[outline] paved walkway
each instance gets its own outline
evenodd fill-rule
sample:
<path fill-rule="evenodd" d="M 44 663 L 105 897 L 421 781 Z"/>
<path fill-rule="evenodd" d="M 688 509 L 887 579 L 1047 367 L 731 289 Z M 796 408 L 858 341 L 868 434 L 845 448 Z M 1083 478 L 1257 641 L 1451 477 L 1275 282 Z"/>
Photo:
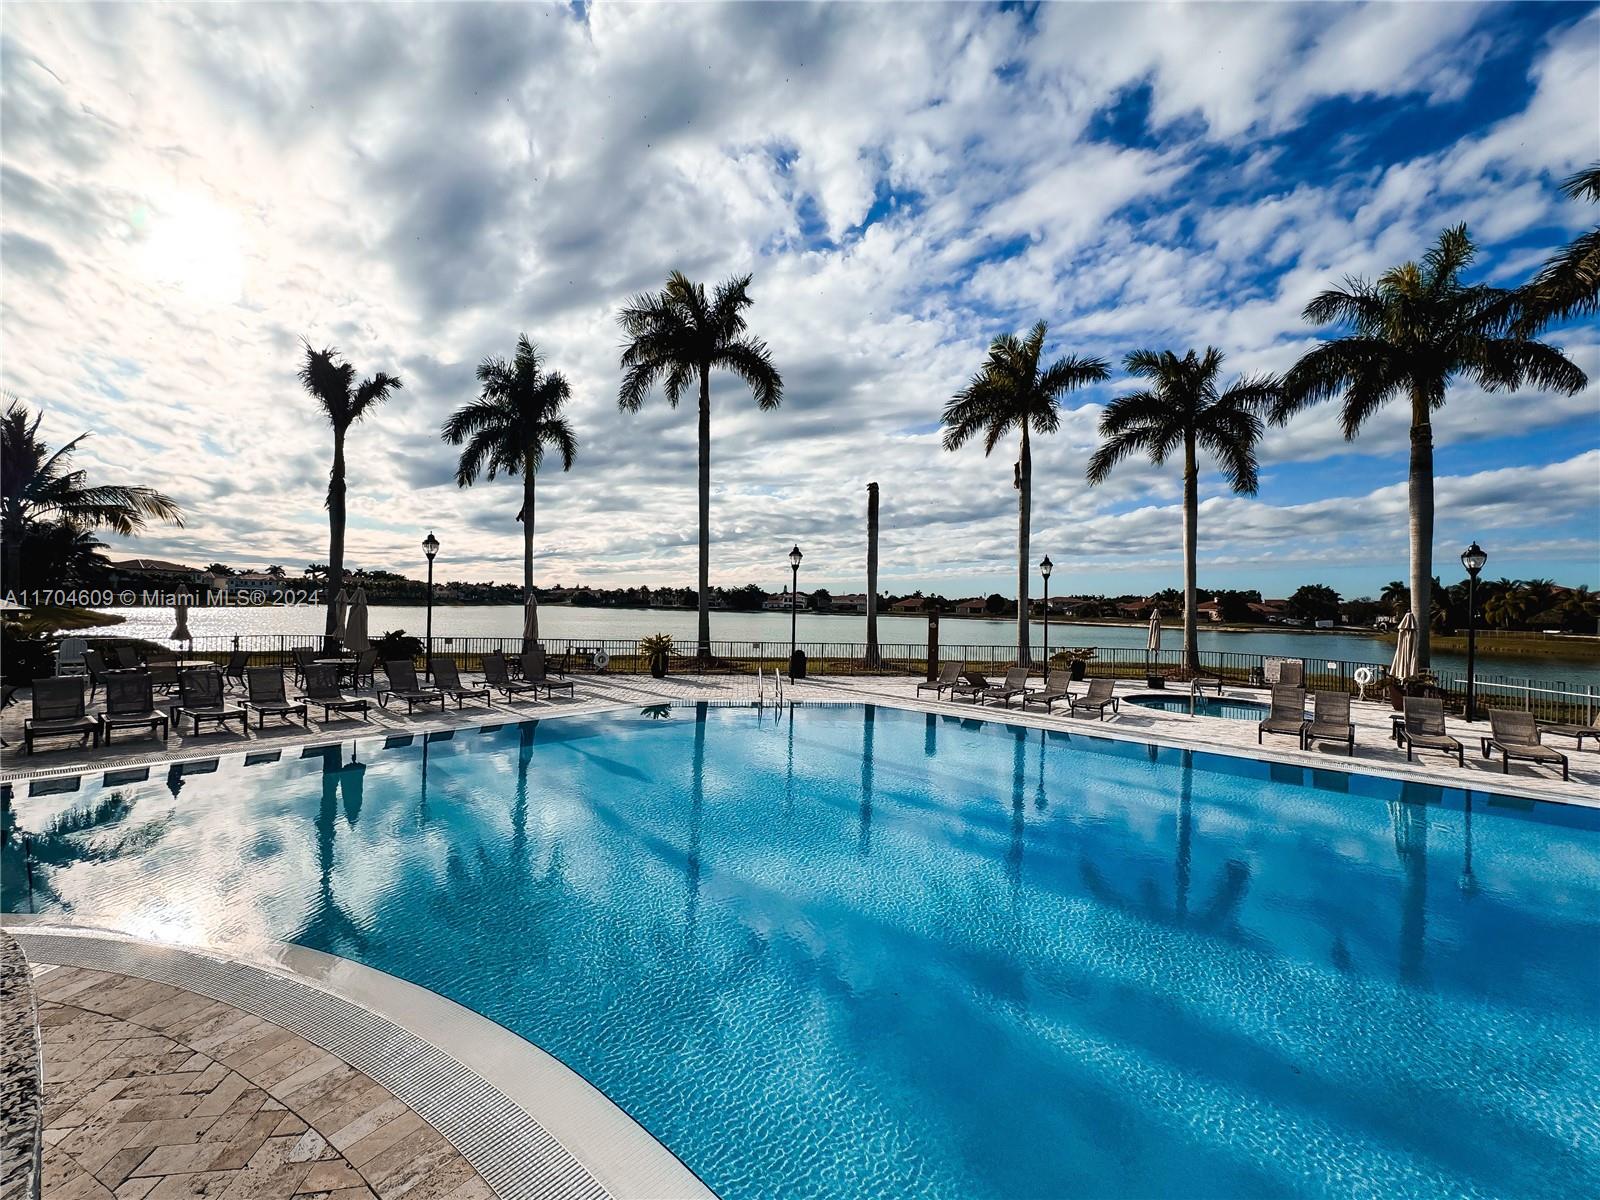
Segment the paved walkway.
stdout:
<path fill-rule="evenodd" d="M 443 1138 L 382 1087 L 338 1059 L 286 1030 L 225 1004 L 165 984 L 91 970 L 36 966 L 45 1075 L 44 1200 L 154 1200 L 198 1196 L 245 1200 L 288 1198 L 483 1200 L 494 1193 Z"/>

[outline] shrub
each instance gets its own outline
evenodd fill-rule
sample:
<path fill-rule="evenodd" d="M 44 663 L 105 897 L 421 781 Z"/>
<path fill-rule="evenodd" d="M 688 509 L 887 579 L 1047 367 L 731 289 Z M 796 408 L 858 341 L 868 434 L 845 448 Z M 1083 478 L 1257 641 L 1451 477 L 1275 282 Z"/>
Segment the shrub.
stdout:
<path fill-rule="evenodd" d="M 412 660 L 420 656 L 425 652 L 421 638 L 406 634 L 404 629 L 386 632 L 371 643 L 372 648 L 378 652 L 379 663 L 397 660 Z"/>

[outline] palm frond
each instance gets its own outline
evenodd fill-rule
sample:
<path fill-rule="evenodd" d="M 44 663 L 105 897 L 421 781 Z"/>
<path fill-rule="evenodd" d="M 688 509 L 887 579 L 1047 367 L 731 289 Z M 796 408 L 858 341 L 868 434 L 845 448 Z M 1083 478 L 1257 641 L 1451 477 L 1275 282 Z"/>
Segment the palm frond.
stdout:
<path fill-rule="evenodd" d="M 1596 162 L 1587 168 L 1572 175 L 1562 182 L 1561 190 L 1567 197 L 1575 200 L 1586 199 L 1592 202 L 1600 203 L 1600 162 Z"/>
<path fill-rule="evenodd" d="M 728 369 L 741 378 L 749 387 L 760 411 L 769 411 L 778 407 L 781 401 L 783 387 L 781 375 L 773 364 L 767 345 L 758 338 L 746 338 L 724 343 L 712 358 L 712 365 Z"/>

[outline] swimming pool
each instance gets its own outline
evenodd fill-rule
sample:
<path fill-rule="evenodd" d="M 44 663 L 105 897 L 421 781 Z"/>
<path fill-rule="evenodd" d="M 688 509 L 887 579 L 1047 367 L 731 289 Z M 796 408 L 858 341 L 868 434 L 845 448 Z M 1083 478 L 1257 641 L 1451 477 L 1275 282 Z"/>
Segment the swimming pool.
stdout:
<path fill-rule="evenodd" d="M 1195 696 L 1193 704 L 1193 715 L 1259 722 L 1269 714 L 1270 706 L 1261 702 L 1213 696 Z M 1191 714 L 1191 701 L 1189 695 L 1167 695 L 1145 694 L 1125 697 L 1121 703 L 1179 714 Z"/>
<path fill-rule="evenodd" d="M 1600 813 L 1571 807 L 889 708 L 803 707 L 775 724 L 770 710 L 662 707 L 634 715 L 565 718 L 257 759 L 227 757 L 208 770 L 18 796 L 8 817 L 36 837 L 32 893 L 6 839 L 5 908 L 67 914 L 145 936 L 197 943 L 274 937 L 345 955 L 449 995 L 546 1047 L 605 1091 L 725 1196 L 1577 1196 L 1600 1191 Z"/>

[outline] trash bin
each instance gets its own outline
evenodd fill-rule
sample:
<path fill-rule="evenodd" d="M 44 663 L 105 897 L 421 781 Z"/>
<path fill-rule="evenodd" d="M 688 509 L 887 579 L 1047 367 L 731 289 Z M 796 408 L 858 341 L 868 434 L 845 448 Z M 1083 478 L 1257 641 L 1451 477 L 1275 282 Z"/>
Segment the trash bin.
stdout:
<path fill-rule="evenodd" d="M 807 657 L 804 651 L 795 650 L 791 655 L 789 662 L 789 674 L 792 681 L 806 678 L 807 670 Z"/>

